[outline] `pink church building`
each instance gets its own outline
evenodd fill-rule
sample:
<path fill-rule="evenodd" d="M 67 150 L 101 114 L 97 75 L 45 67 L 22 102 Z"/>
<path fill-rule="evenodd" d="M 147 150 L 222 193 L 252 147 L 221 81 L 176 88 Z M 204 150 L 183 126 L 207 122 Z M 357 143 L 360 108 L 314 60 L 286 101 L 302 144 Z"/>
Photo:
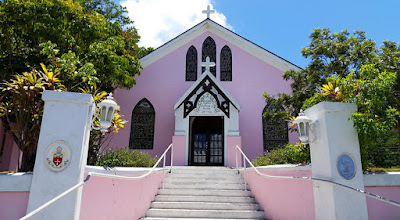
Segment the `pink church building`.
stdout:
<path fill-rule="evenodd" d="M 234 145 L 240 145 L 251 160 L 264 152 L 296 140 L 295 135 L 288 134 L 287 123 L 283 121 L 281 127 L 273 126 L 262 118 L 263 111 L 270 107 L 261 94 L 265 92 L 272 95 L 290 92 L 290 81 L 285 81 L 282 77 L 284 72 L 293 69 L 297 71 L 299 67 L 223 27 L 209 19 L 207 19 L 161 46 L 151 53 L 141 59 L 143 69 L 140 76 L 135 77 L 137 84 L 130 90 L 119 89 L 114 94 L 116 101 L 121 107 L 121 113 L 129 122 L 110 143 L 109 146 L 120 147 L 127 147 L 149 153 L 153 156 L 160 156 L 169 145 L 173 142 L 174 150 L 174 162 L 178 165 L 209 165 L 234 166 L 235 160 Z M 205 62 L 209 56 L 209 63 Z M 282 134 L 281 129 L 286 129 Z"/>

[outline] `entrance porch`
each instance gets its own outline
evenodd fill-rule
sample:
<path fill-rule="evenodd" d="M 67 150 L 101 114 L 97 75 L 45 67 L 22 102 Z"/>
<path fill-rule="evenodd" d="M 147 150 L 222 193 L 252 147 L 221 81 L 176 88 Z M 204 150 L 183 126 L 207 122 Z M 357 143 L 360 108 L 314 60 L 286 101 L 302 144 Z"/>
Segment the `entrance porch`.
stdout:
<path fill-rule="evenodd" d="M 239 129 L 239 116 L 240 106 L 230 94 L 225 90 L 211 73 L 206 71 L 202 75 L 185 93 L 174 106 L 175 112 L 175 133 L 172 139 L 174 150 L 174 161 L 177 165 L 216 166 L 226 166 L 231 167 L 235 166 L 236 161 L 235 154 L 235 145 L 241 145 L 241 139 Z"/>

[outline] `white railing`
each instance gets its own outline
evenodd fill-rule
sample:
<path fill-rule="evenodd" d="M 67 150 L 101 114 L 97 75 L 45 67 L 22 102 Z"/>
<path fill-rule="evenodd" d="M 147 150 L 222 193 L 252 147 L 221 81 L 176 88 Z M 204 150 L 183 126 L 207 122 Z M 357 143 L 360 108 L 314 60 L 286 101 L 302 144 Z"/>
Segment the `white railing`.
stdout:
<path fill-rule="evenodd" d="M 328 180 L 310 177 L 305 177 L 283 176 L 279 176 L 267 175 L 260 172 L 253 164 L 243 152 L 237 144 L 235 148 L 236 158 L 236 168 L 239 173 L 238 156 L 238 150 L 243 156 L 243 164 L 244 180 L 245 190 L 247 190 L 247 184 L 246 161 L 248 162 L 251 167 L 255 170 L 258 175 L 267 178 L 279 179 L 300 180 L 304 180 L 316 182 L 323 182 L 331 184 L 348 190 L 357 192 L 369 197 L 372 198 L 388 203 L 395 206 L 400 207 L 400 203 L 368 192 L 345 185 Z"/>
<path fill-rule="evenodd" d="M 24 220 L 28 219 L 42 211 L 42 210 L 46 208 L 60 199 L 72 192 L 85 184 L 89 181 L 91 176 L 96 176 L 114 178 L 118 179 L 133 180 L 142 179 L 150 175 L 158 165 L 161 161 L 163 158 L 163 173 L 162 188 L 164 188 L 165 168 L 166 155 L 169 150 L 171 149 L 171 159 L 170 172 L 172 172 L 173 162 L 173 146 L 171 143 L 169 146 L 158 160 L 156 163 L 147 173 L 140 176 L 129 177 L 125 176 L 109 174 L 105 174 L 92 172 L 89 172 L 85 180 L 82 182 L 72 187 L 36 209 L 25 216 L 19 219 L 20 220 Z"/>

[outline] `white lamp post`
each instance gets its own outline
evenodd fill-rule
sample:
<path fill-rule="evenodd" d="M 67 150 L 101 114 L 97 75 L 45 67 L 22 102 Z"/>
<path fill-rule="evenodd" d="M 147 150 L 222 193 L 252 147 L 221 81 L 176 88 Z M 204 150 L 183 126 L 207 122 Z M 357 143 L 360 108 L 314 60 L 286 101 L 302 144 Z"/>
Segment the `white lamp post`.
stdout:
<path fill-rule="evenodd" d="M 301 110 L 298 117 L 292 122 L 295 124 L 296 124 L 299 135 L 299 137 L 300 141 L 304 143 L 308 143 L 309 141 L 310 130 L 310 126 L 312 122 L 312 120 L 306 116 L 305 115 L 303 111 Z"/>
<path fill-rule="evenodd" d="M 113 101 L 112 93 L 110 93 L 106 100 L 104 100 L 98 104 L 98 106 L 100 109 L 100 125 L 99 127 L 95 127 L 92 123 L 92 128 L 96 130 L 101 130 L 102 133 L 105 134 L 110 126 L 112 125 L 113 115 L 114 117 L 115 110 L 119 110 L 120 107 L 119 107 L 115 101 Z M 98 117 L 98 115 L 95 116 Z"/>

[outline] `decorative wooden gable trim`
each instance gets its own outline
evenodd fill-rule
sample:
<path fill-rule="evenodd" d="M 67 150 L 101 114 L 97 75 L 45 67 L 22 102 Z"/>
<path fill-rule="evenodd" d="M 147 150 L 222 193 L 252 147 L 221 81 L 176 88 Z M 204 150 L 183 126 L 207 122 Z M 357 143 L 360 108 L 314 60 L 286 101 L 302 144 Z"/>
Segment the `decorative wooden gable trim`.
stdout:
<path fill-rule="evenodd" d="M 201 75 L 201 76 L 186 92 L 179 100 L 174 106 L 175 110 L 179 108 L 182 104 L 184 109 L 184 118 L 187 117 L 194 109 L 196 112 L 196 107 L 199 107 L 199 101 L 201 105 L 202 103 L 209 93 L 209 98 L 212 97 L 216 102 L 214 111 L 216 112 L 220 111 L 228 117 L 230 117 L 230 107 L 231 105 L 240 111 L 240 106 L 232 96 L 227 92 L 210 72 L 207 71 Z"/>
<path fill-rule="evenodd" d="M 215 99 L 217 106 L 214 106 L 220 110 L 229 118 L 229 112 L 230 100 L 214 82 L 209 76 L 206 76 L 197 86 L 183 102 L 184 108 L 184 118 L 195 109 L 198 105 L 200 98 L 206 93 L 208 93 Z"/>

